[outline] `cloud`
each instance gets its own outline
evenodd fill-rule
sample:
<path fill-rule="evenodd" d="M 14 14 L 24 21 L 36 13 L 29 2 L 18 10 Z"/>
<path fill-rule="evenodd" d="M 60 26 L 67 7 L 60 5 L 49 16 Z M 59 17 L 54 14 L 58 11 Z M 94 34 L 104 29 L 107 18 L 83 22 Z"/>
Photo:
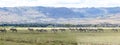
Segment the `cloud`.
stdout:
<path fill-rule="evenodd" d="M 120 6 L 119 0 L 0 0 L 0 7 L 10 7 L 23 6 L 45 6 L 58 7 L 74 7 L 78 8 L 85 7 L 111 7 Z"/>

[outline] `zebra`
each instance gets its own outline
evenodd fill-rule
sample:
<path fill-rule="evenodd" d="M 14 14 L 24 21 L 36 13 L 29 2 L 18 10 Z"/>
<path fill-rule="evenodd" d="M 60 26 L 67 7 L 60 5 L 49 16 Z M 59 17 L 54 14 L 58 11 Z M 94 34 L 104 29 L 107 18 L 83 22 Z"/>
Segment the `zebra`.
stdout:
<path fill-rule="evenodd" d="M 9 29 L 13 32 L 17 32 L 17 29 L 13 28 Z"/>
<path fill-rule="evenodd" d="M 88 32 L 103 32 L 103 29 L 87 29 Z"/>
<path fill-rule="evenodd" d="M 76 30 L 72 28 L 70 28 L 68 29 L 72 32 L 75 32 Z"/>
<path fill-rule="evenodd" d="M 58 30 L 56 29 L 51 29 L 51 32 L 58 32 Z"/>
<path fill-rule="evenodd" d="M 80 28 L 76 31 L 83 32 L 87 32 L 87 29 L 84 29 Z"/>
<path fill-rule="evenodd" d="M 117 29 L 112 29 L 113 32 L 119 32 L 119 30 Z"/>
<path fill-rule="evenodd" d="M 98 32 L 98 30 L 96 29 L 88 29 L 89 32 Z"/>
<path fill-rule="evenodd" d="M 67 30 L 65 29 L 59 29 L 61 32 L 65 32 Z"/>
<path fill-rule="evenodd" d="M 104 30 L 102 29 L 97 29 L 99 33 L 100 32 L 104 32 Z"/>
<path fill-rule="evenodd" d="M 36 29 L 36 31 L 41 32 L 47 32 L 47 30 L 41 29 Z"/>
<path fill-rule="evenodd" d="M 29 28 L 27 29 L 31 32 L 35 31 L 33 30 L 35 29 Z"/>
<path fill-rule="evenodd" d="M 5 29 L 0 29 L 0 32 L 6 32 L 8 31 L 4 28 Z"/>

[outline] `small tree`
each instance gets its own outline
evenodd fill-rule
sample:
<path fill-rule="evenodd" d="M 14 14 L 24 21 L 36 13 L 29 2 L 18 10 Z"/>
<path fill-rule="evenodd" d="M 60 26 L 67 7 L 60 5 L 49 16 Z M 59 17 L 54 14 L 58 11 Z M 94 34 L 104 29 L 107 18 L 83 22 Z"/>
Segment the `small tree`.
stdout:
<path fill-rule="evenodd" d="M 73 25 L 71 24 L 65 24 L 65 27 L 71 27 Z"/>
<path fill-rule="evenodd" d="M 53 25 L 49 25 L 46 27 L 55 27 Z"/>

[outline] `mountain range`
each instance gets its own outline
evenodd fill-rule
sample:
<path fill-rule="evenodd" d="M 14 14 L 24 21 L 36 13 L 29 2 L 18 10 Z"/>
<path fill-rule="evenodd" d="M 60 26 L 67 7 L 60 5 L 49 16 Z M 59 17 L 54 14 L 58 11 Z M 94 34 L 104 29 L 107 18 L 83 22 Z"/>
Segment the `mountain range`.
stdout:
<path fill-rule="evenodd" d="M 96 7 L 88 8 L 74 8 L 58 7 L 46 7 L 40 6 L 37 6 L 33 7 L 1 7 L 0 10 L 0 24 L 7 23 L 55 23 L 70 24 L 89 24 L 108 23 L 116 24 L 120 24 L 120 7 L 104 7 L 94 8 Z"/>

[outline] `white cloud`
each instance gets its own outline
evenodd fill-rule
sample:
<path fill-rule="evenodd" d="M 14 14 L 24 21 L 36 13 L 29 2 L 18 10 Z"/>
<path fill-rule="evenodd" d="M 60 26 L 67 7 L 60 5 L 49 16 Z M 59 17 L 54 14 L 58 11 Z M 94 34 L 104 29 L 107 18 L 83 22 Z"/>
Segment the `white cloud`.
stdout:
<path fill-rule="evenodd" d="M 48 6 L 61 7 L 78 7 L 76 8 L 85 7 L 109 7 L 120 6 L 119 0 L 0 0 L 0 7 L 10 7 L 23 6 Z"/>

